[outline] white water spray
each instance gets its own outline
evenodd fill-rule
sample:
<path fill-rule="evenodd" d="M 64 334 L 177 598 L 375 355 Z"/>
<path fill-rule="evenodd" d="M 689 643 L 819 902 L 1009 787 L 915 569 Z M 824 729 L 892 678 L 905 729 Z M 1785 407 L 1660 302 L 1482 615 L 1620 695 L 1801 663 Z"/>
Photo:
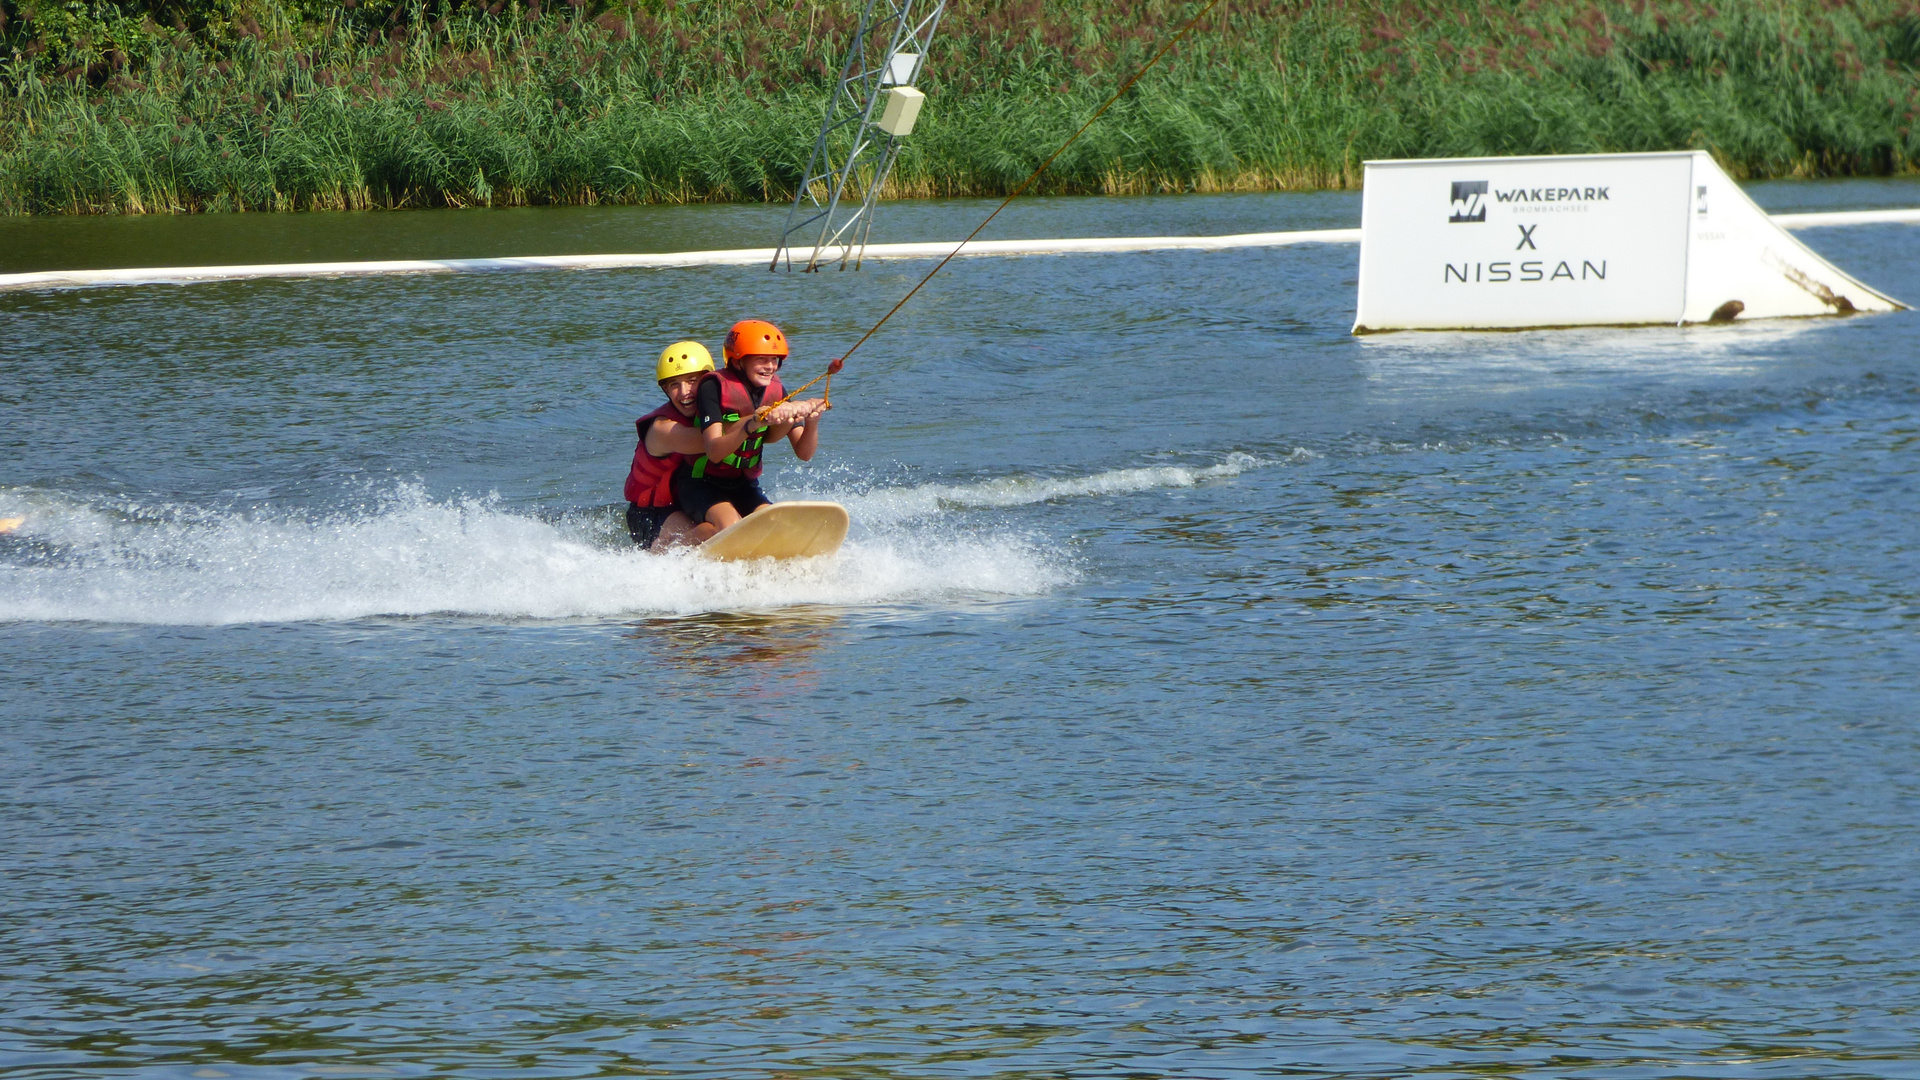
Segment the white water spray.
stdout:
<path fill-rule="evenodd" d="M 780 563 L 715 564 L 684 551 L 660 557 L 636 552 L 602 513 L 545 521 L 487 499 L 435 500 L 416 487 L 405 486 L 368 506 L 317 514 L 265 511 L 218 511 L 172 506 L 130 511 L 24 488 L 0 493 L 0 508 L 27 518 L 17 534 L 0 539 L 0 620 L 206 625 L 439 615 L 489 619 L 576 619 L 769 610 L 806 605 L 934 604 L 1043 595 L 1075 581 L 1077 573 L 1059 545 L 1006 529 L 958 529 L 950 511 L 1012 508 L 1062 499 L 1183 487 L 1233 476 L 1262 463 L 1238 453 L 1213 467 L 1136 467 L 1071 478 L 1010 477 L 972 484 L 934 484 L 874 489 L 857 494 L 825 493 L 850 505 L 855 533 L 836 557 Z"/>

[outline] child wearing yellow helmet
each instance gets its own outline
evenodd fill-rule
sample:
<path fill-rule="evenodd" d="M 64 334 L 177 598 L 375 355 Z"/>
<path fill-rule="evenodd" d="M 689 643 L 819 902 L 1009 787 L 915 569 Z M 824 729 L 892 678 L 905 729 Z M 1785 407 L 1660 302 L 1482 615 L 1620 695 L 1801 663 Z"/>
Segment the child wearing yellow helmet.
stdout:
<path fill-rule="evenodd" d="M 679 544 L 698 543 L 717 531 L 712 525 L 698 525 L 676 506 L 674 476 L 686 461 L 702 452 L 705 445 L 694 422 L 696 389 L 714 367 L 709 351 L 697 342 L 683 340 L 665 348 L 656 364 L 656 378 L 668 402 L 635 422 L 638 440 L 624 493 L 628 501 L 627 522 L 630 535 L 638 546 L 657 552 Z"/>
<path fill-rule="evenodd" d="M 786 338 L 774 324 L 760 320 L 742 320 L 730 329 L 724 349 L 726 367 L 703 375 L 696 392 L 695 409 L 703 452 L 680 467 L 673 480 L 677 503 L 695 525 L 723 529 L 771 502 L 759 486 L 764 445 L 788 438 L 799 461 L 809 461 L 817 450 L 819 418 L 828 406 L 823 399 L 787 402 L 774 408 L 764 419 L 755 415 L 764 403 L 777 402 L 786 394 L 776 374 L 790 351 Z"/>

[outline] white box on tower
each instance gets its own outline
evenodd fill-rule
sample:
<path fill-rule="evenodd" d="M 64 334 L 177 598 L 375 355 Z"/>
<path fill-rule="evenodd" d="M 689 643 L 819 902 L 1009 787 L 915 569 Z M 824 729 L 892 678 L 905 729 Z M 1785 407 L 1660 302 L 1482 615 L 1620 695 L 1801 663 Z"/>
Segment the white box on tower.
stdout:
<path fill-rule="evenodd" d="M 911 133 L 924 100 L 924 94 L 913 87 L 905 86 L 896 86 L 886 90 L 886 100 L 882 115 L 875 123 L 878 128 L 891 136 L 903 137 Z"/>

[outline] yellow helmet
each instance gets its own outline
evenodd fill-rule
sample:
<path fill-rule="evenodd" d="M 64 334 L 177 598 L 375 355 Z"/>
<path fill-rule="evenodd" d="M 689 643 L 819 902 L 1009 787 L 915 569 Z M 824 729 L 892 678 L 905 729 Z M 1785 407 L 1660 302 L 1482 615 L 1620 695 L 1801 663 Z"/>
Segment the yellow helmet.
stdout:
<path fill-rule="evenodd" d="M 708 350 L 698 342 L 688 340 L 678 342 L 666 348 L 660 356 L 656 370 L 657 381 L 663 383 L 668 380 L 688 373 L 714 371 L 714 363 Z"/>

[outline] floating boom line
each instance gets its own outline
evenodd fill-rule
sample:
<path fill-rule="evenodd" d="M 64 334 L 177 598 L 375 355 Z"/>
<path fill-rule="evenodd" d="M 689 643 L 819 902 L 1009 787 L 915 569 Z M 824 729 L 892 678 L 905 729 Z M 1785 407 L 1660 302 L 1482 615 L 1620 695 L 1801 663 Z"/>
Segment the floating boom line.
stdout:
<path fill-rule="evenodd" d="M 404 260 L 64 270 L 0 274 L 0 293 L 149 285 L 176 285 L 254 279 L 307 279 L 528 271 L 641 269 L 765 265 L 776 249 L 753 248 L 661 253 L 523 256 L 428 260 Z M 1147 236 L 974 241 L 961 257 L 993 257 L 1169 251 L 1217 251 L 1315 244 L 1358 244 L 1362 230 L 1354 228 L 1198 236 Z M 1775 223 L 1790 230 L 1882 224 L 1920 225 L 1920 208 L 1771 215 Z M 952 252 L 951 241 L 870 245 L 866 258 L 905 261 L 935 259 Z"/>
<path fill-rule="evenodd" d="M 485 273 L 546 270 L 595 270 L 764 265 L 777 249 L 751 248 L 684 252 L 463 258 L 434 260 L 403 260 L 43 271 L 0 275 L 0 292 L 166 284 L 180 285 L 220 281 L 283 278 L 335 278 L 453 273 Z M 977 241 L 967 249 L 965 257 L 1122 253 L 1174 250 L 1214 251 L 1307 244 L 1357 244 L 1362 230 L 1355 228 L 1202 236 L 1144 236 Z M 869 245 L 866 258 L 901 261 L 937 259 L 952 252 L 952 241 Z M 1920 211 L 1913 211 L 1913 221 L 1920 224 Z"/>

